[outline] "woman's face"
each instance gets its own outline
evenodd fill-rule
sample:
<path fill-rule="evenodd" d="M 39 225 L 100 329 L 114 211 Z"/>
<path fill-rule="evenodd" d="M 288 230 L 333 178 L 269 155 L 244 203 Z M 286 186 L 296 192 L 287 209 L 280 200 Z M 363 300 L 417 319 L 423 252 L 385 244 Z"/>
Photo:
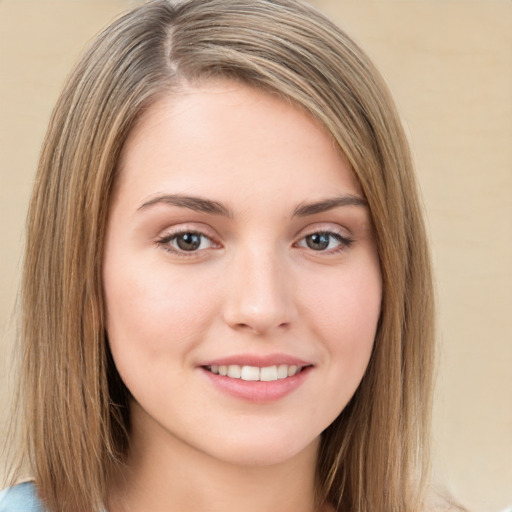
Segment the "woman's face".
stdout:
<path fill-rule="evenodd" d="M 275 464 L 316 448 L 320 433 L 338 416 L 357 389 L 369 361 L 381 309 L 381 274 L 368 209 L 350 165 L 318 122 L 289 103 L 255 89 L 230 82 L 212 82 L 163 99 L 149 109 L 130 136 L 124 150 L 107 229 L 103 279 L 106 298 L 108 336 L 116 367 L 133 396 L 132 411 L 133 437 L 148 435 L 162 446 L 186 446 L 217 459 L 240 464 Z"/>

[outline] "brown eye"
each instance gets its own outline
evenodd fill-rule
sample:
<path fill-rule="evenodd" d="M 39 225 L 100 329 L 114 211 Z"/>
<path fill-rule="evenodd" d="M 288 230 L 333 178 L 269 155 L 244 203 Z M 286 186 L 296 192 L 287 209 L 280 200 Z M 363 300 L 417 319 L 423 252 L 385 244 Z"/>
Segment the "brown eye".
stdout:
<path fill-rule="evenodd" d="M 317 251 L 322 251 L 328 248 L 332 237 L 332 235 L 325 233 L 314 233 L 316 234 L 309 235 L 305 237 L 305 241 L 308 248 Z"/>
<path fill-rule="evenodd" d="M 194 253 L 199 252 L 205 249 L 209 249 L 218 246 L 210 238 L 201 232 L 187 231 L 177 232 L 163 236 L 163 237 L 157 240 L 157 244 L 169 252 L 177 254 Z"/>
<path fill-rule="evenodd" d="M 297 246 L 309 249 L 316 252 L 323 252 L 328 253 L 335 252 L 339 252 L 347 248 L 352 244 L 353 240 L 341 235 L 338 233 L 325 231 L 327 232 L 317 232 L 307 235 L 298 242 Z"/>
<path fill-rule="evenodd" d="M 181 250 L 186 251 L 195 251 L 200 247 L 202 235 L 197 233 L 183 233 L 179 234 L 174 237 L 176 247 Z"/>

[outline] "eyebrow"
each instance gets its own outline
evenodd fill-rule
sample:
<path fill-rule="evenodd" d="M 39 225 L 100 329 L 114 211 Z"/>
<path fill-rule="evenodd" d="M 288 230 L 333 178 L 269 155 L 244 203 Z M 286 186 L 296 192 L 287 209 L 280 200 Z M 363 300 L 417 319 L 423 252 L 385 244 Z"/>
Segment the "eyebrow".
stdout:
<path fill-rule="evenodd" d="M 325 212 L 338 207 L 353 206 L 364 207 L 368 206 L 367 201 L 361 197 L 353 195 L 347 194 L 319 201 L 299 204 L 295 209 L 293 213 L 293 217 L 303 217 Z"/>
<path fill-rule="evenodd" d="M 143 210 L 149 207 L 159 204 L 165 204 L 190 209 L 198 212 L 223 216 L 231 218 L 233 217 L 232 211 L 221 203 L 214 201 L 198 197 L 188 196 L 177 194 L 163 194 L 143 203 L 138 210 Z"/>
<path fill-rule="evenodd" d="M 153 198 L 143 203 L 137 210 L 143 210 L 152 206 L 160 204 L 165 204 L 190 209 L 198 212 L 228 217 L 233 219 L 233 213 L 231 209 L 219 202 L 199 197 L 189 196 L 178 194 L 164 194 Z M 352 206 L 367 207 L 367 201 L 358 196 L 348 194 L 313 202 L 301 203 L 294 209 L 292 217 L 304 217 L 328 211 L 338 207 Z"/>

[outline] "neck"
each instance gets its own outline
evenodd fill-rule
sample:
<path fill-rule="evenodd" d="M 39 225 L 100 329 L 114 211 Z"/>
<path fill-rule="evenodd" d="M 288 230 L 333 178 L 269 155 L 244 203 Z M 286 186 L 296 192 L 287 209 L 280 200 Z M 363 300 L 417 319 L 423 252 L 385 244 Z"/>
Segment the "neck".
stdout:
<path fill-rule="evenodd" d="M 154 426 L 155 430 L 139 432 L 135 420 L 132 432 L 132 442 L 127 462 L 115 478 L 107 500 L 108 512 L 136 512 L 146 510 L 154 512 L 174 512 L 186 510 L 190 512 L 258 512 L 272 510 L 283 512 L 313 512 L 317 510 L 314 503 L 315 469 L 318 447 L 318 439 L 291 459 L 273 465 L 239 465 L 217 459 L 186 444 L 167 433 L 157 432 L 161 427 Z"/>

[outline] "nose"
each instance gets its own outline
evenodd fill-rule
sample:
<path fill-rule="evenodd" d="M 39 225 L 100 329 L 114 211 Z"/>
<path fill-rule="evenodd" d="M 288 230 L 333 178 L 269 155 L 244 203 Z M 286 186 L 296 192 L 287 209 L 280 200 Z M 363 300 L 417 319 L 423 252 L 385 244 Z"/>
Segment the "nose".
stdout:
<path fill-rule="evenodd" d="M 294 285 L 287 271 L 286 263 L 280 260 L 278 256 L 270 251 L 249 250 L 240 254 L 231 262 L 227 278 L 228 283 L 224 308 L 224 320 L 231 328 L 258 335 L 262 335 L 290 327 L 297 317 L 293 291 Z"/>

